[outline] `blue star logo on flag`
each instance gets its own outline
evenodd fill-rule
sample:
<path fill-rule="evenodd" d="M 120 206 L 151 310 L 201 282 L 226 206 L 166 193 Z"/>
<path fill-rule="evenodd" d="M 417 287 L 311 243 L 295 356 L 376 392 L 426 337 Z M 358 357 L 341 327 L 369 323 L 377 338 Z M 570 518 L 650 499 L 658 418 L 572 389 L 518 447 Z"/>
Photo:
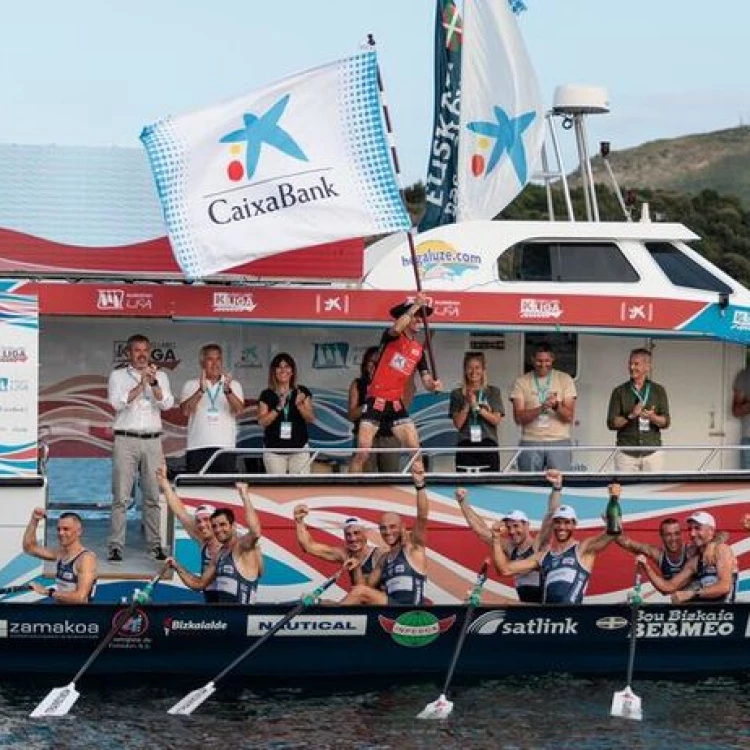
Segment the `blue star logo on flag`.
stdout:
<path fill-rule="evenodd" d="M 249 112 L 243 115 L 244 127 L 233 131 L 220 138 L 220 143 L 244 143 L 246 148 L 245 162 L 245 173 L 248 180 L 252 179 L 258 165 L 263 145 L 272 146 L 288 156 L 304 161 L 309 159 L 290 134 L 279 125 L 279 121 L 285 110 L 291 96 L 287 94 L 270 107 L 267 111 L 259 116 Z"/>
<path fill-rule="evenodd" d="M 522 136 L 536 118 L 536 112 L 531 111 L 512 118 L 499 105 L 493 108 L 496 121 L 477 121 L 468 123 L 467 128 L 478 135 L 494 139 L 494 145 L 484 173 L 485 177 L 489 175 L 497 165 L 503 156 L 507 153 L 521 184 L 525 185 L 527 181 L 527 165 L 526 154 Z"/>

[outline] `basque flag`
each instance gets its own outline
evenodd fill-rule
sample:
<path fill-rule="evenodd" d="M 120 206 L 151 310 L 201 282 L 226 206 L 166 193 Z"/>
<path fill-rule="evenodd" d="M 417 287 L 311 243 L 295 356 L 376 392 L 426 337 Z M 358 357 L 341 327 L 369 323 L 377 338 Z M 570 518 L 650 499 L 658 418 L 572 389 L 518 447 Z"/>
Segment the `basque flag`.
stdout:
<path fill-rule="evenodd" d="M 187 277 L 200 278 L 275 253 L 347 238 L 410 230 L 411 222 L 402 201 L 390 153 L 379 94 L 376 52 L 368 51 L 290 77 L 239 98 L 197 112 L 164 119 L 144 129 L 141 138 L 148 153 L 175 258 Z"/>

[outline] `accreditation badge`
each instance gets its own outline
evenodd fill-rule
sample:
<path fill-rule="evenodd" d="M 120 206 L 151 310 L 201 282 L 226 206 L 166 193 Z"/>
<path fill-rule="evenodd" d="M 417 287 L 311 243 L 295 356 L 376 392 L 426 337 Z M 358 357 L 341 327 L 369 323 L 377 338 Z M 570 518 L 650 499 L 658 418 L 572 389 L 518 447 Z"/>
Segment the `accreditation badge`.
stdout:
<path fill-rule="evenodd" d="M 291 440 L 292 436 L 292 423 L 289 421 L 282 421 L 280 425 L 280 430 L 279 435 L 281 440 Z"/>
<path fill-rule="evenodd" d="M 470 426 L 470 443 L 480 443 L 482 440 L 482 430 L 480 425 L 476 424 Z"/>

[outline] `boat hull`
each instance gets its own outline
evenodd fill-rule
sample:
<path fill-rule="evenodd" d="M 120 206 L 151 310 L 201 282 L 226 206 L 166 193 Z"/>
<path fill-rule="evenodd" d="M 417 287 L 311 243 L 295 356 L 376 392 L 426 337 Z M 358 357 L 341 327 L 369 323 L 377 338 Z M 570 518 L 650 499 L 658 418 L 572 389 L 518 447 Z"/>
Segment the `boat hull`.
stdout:
<path fill-rule="evenodd" d="M 291 680 L 308 677 L 355 678 L 364 675 L 417 678 L 443 675 L 450 661 L 467 611 L 464 607 L 436 606 L 408 608 L 316 607 L 304 612 L 237 667 L 232 676 Z M 582 605 L 578 606 L 480 607 L 475 611 L 458 666 L 458 676 L 480 678 L 549 673 L 620 675 L 625 670 L 629 644 L 631 609 L 626 605 Z M 289 606 L 152 605 L 138 608 L 119 630 L 112 643 L 93 664 L 88 674 L 212 677 L 257 640 L 289 610 Z M 683 606 L 651 605 L 638 609 L 636 673 L 643 676 L 750 672 L 750 603 L 728 605 Z M 77 607 L 18 603 L 0 605 L 0 676 L 73 675 L 107 633 L 121 608 L 104 605 Z"/>

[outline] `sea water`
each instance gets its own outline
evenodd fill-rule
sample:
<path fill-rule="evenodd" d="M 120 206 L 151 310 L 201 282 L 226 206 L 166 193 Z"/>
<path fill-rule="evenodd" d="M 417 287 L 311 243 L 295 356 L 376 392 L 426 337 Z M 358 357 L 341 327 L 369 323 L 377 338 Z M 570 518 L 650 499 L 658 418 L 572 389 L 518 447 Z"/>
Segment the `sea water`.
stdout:
<path fill-rule="evenodd" d="M 636 722 L 608 716 L 613 692 L 625 687 L 622 681 L 551 676 L 459 684 L 451 695 L 455 706 L 451 717 L 443 722 L 417 720 L 415 715 L 440 693 L 437 684 L 375 684 L 369 680 L 263 688 L 226 683 L 190 717 L 169 716 L 165 711 L 185 693 L 205 683 L 202 679 L 172 684 L 166 679 L 155 685 L 122 684 L 117 679 L 93 684 L 84 678 L 78 686 L 81 696 L 69 716 L 55 719 L 29 719 L 28 713 L 53 685 L 47 683 L 0 683 L 0 747 L 37 748 L 149 748 L 268 748 L 273 750 L 324 749 L 383 750 L 475 750 L 546 748 L 558 750 L 676 748 L 680 750 L 750 748 L 750 678 L 717 678 L 690 682 L 644 681 L 633 684 L 643 701 L 644 721 Z"/>

